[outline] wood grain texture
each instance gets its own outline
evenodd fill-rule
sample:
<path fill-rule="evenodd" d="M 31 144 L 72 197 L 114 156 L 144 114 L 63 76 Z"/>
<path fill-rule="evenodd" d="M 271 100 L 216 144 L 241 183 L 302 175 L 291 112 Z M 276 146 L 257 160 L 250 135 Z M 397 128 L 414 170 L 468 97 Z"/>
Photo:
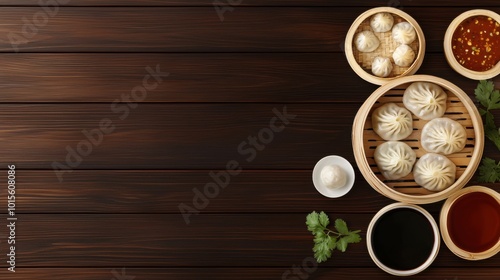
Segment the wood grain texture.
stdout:
<path fill-rule="evenodd" d="M 397 7 L 403 9 L 406 7 L 415 6 L 471 6 L 470 2 L 460 2 L 449 0 L 440 1 L 422 0 L 417 1 L 407 0 L 377 0 L 375 1 L 361 0 L 354 3 L 347 1 L 313 0 L 261 0 L 245 1 L 231 0 L 233 1 L 220 0 L 216 5 L 230 5 L 234 2 L 233 6 L 304 6 L 347 7 L 363 7 L 388 6 Z M 210 6 L 214 5 L 215 0 L 109 0 L 105 2 L 98 0 L 72 0 L 60 5 L 63 6 Z M 48 5 L 46 0 L 41 5 L 39 0 L 25 0 L 21 2 L 13 0 L 0 0 L 0 5 L 13 6 L 31 6 Z M 488 7 L 499 7 L 498 1 L 492 0 L 482 0 L 472 3 L 477 6 Z"/>
<path fill-rule="evenodd" d="M 0 72 L 1 95 L 0 102 L 52 103 L 61 102 L 112 102 L 123 94 L 128 94 L 136 86 L 142 84 L 143 77 L 147 74 L 146 67 L 159 65 L 161 71 L 171 73 L 156 90 L 150 92 L 144 102 L 281 102 L 285 103 L 310 102 L 363 102 L 377 87 L 362 80 L 351 70 L 343 53 L 311 53 L 303 54 L 291 53 L 281 54 L 261 53 L 239 54 L 63 54 L 0 54 L 3 66 Z M 472 95 L 478 82 L 463 78 L 449 67 L 442 53 L 428 53 L 418 73 L 434 75 L 454 82 L 466 92 Z M 500 75 L 492 80 L 500 87 Z"/>
<path fill-rule="evenodd" d="M 213 214 L 209 215 L 201 213 L 190 217 L 189 227 L 180 214 L 166 215 L 136 215 L 132 214 L 124 215 L 78 215 L 74 214 L 60 215 L 18 215 L 16 245 L 16 257 L 19 261 L 18 269 L 25 267 L 79 267 L 83 266 L 98 267 L 213 267 L 217 266 L 228 267 L 270 267 L 274 266 L 289 267 L 312 255 L 312 236 L 307 230 L 304 222 L 306 214 Z M 376 267 L 368 255 L 365 241 L 351 246 L 347 252 L 341 255 L 334 254 L 334 260 L 321 265 L 321 267 Z M 444 246 L 441 246 L 440 252 L 432 267 L 488 267 L 497 268 L 500 254 L 479 263 L 459 259 Z M 374 214 L 343 214 L 329 213 L 331 217 L 342 217 L 348 224 L 350 228 L 362 230 L 363 239 L 368 224 Z M 1 243 L 0 248 L 5 252 L 7 243 Z"/>
<path fill-rule="evenodd" d="M 144 269 L 138 268 L 125 268 L 124 274 L 135 279 L 162 280 L 169 279 L 198 280 L 202 277 L 208 280 L 230 280 L 239 279 L 243 280 L 266 279 L 282 279 L 284 273 L 285 279 L 291 279 L 309 276 L 309 279 L 328 280 L 334 279 L 351 280 L 364 279 L 377 280 L 398 279 L 402 278 L 387 274 L 379 269 L 370 267 L 357 267 L 354 274 L 352 268 L 329 268 L 319 267 L 313 272 L 309 274 L 302 269 L 298 272 L 293 272 L 293 266 L 288 267 L 266 268 L 151 268 Z M 61 280 L 65 279 L 82 280 L 112 279 L 114 269 L 119 275 L 123 275 L 122 267 L 115 268 L 24 268 L 15 273 L 0 272 L 2 279 L 15 280 L 35 279 L 42 280 Z M 451 268 L 433 267 L 417 275 L 411 276 L 411 279 L 434 280 L 497 280 L 500 275 L 500 269 L 491 267 L 478 267 L 474 270 L 463 268 Z M 297 262 L 292 265 L 301 266 L 302 262 Z M 285 274 L 289 269 L 293 273 Z"/>
<path fill-rule="evenodd" d="M 118 214 L 142 213 L 157 214 L 166 213 L 177 214 L 181 203 L 192 206 L 195 198 L 194 187 L 203 193 L 207 184 L 215 181 L 210 173 L 218 174 L 223 170 L 203 171 L 183 171 L 161 170 L 154 171 L 140 170 L 78 170 L 66 176 L 64 182 L 60 183 L 52 171 L 39 171 L 23 170 L 18 172 L 18 183 L 21 187 L 16 196 L 18 213 L 49 213 L 53 214 L 74 213 L 87 213 Z M 356 171 L 356 182 L 353 189 L 341 199 L 331 200 L 320 195 L 312 185 L 311 170 L 273 170 L 268 171 L 246 170 L 231 179 L 225 188 L 219 188 L 219 193 L 202 213 L 303 213 L 319 209 L 332 213 L 373 213 L 394 201 L 379 194 L 369 186 L 358 171 Z M 442 202 L 423 206 L 431 212 L 440 212 Z M 486 184 L 492 189 L 500 191 L 500 186 L 495 184 Z M 6 172 L 1 172 L 0 180 L 7 181 Z M 0 189 L 0 196 L 6 197 L 7 189 Z M 479 184 L 473 180 L 468 185 Z"/>
<path fill-rule="evenodd" d="M 300 7 L 261 7 L 241 7 L 225 17 L 222 23 L 213 7 L 175 8 L 115 7 L 101 8 L 79 7 L 61 7 L 57 13 L 38 28 L 29 29 L 23 20 L 23 16 L 29 20 L 42 9 L 33 7 L 7 7 L 0 9 L 0 33 L 5 34 L 0 42 L 0 52 L 112 52 L 340 52 L 347 31 L 356 17 L 367 9 L 361 7 L 349 8 L 349 13 L 337 8 L 319 7 L 314 8 Z M 426 38 L 426 47 L 429 52 L 441 52 L 445 30 L 454 17 L 469 9 L 465 7 L 438 7 L 431 9 L 416 7 L 409 7 L 404 10 L 420 22 Z"/>
<path fill-rule="evenodd" d="M 220 20 L 212 0 L 70 0 L 35 31 L 25 32 L 25 22 L 43 11 L 38 0 L 0 0 L 0 123 L 0 182 L 6 182 L 6 164 L 17 164 L 16 274 L 7 271 L 5 256 L 7 252 L 6 231 L 0 234 L 0 279 L 87 280 L 117 278 L 111 271 L 125 269 L 135 279 L 282 279 L 285 273 L 312 255 L 312 237 L 304 225 L 306 213 L 325 210 L 332 219 L 342 217 L 354 229 L 361 229 L 363 237 L 370 220 L 378 210 L 392 201 L 375 192 L 356 170 L 357 180 L 353 190 L 341 199 L 329 199 L 321 196 L 311 184 L 311 171 L 318 159 L 330 154 L 340 154 L 354 163 L 350 137 L 353 117 L 363 101 L 376 87 L 360 79 L 348 66 L 342 48 L 345 35 L 350 25 L 359 14 L 374 6 L 397 6 L 413 16 L 420 24 L 426 36 L 427 53 L 419 73 L 436 75 L 455 83 L 471 95 L 477 83 L 459 76 L 445 62 L 442 47 L 443 32 L 455 16 L 475 5 L 499 12 L 500 2 L 483 0 L 478 2 L 393 0 L 389 1 L 269 0 L 243 1 Z M 320 266 L 309 279 L 395 279 L 377 268 L 369 257 L 364 240 Z M 469 262 L 456 257 L 442 244 L 438 258 L 430 268 L 411 279 L 499 279 L 499 255 L 481 262 Z M 179 210 L 179 204 L 194 205 L 195 192 L 214 180 L 210 172 L 222 172 L 230 160 L 236 160 L 243 169 L 241 174 L 230 177 L 230 183 L 197 214 L 190 215 L 188 226 Z M 51 166 L 55 162 L 66 163 L 69 150 L 85 149 L 85 131 L 93 131 L 107 117 L 116 128 L 108 134 L 59 181 Z M 252 150 L 238 151 L 238 146 L 270 127 L 270 120 L 284 107 L 297 117 L 250 158 Z M 157 65 L 171 75 L 138 104 L 124 99 L 147 73 L 144 67 Z M 485 155 L 500 159 L 500 151 L 487 141 Z M 442 202 L 423 206 L 437 218 Z M 12 35 L 21 38 L 17 54 L 12 44 Z M 0 188 L 0 197 L 6 197 L 6 188 Z M 494 189 L 500 192 L 500 184 L 489 184 Z M 493 82 L 500 87 L 498 76 Z"/>
<path fill-rule="evenodd" d="M 225 169 L 228 161 L 234 160 L 244 169 L 311 169 L 318 160 L 326 155 L 338 154 L 354 162 L 351 140 L 352 121 L 360 104 L 218 104 L 140 104 L 134 109 L 127 103 L 118 103 L 114 108 L 109 104 L 68 104 L 63 106 L 50 104 L 14 105 L 0 105 L 2 129 L 1 139 L 3 148 L 0 152 L 0 166 L 15 163 L 18 169 L 52 169 L 53 162 L 64 163 L 72 169 Z M 109 121 L 114 128 L 110 134 L 96 133 L 103 119 Z M 276 117 L 285 113 L 297 116 L 286 124 Z M 274 133 L 269 127 L 272 120 L 283 131 Z M 492 156 L 499 154 L 497 149 L 487 147 Z M 122 120 L 126 113 L 116 110 L 130 107 L 128 115 Z M 97 145 L 90 145 L 89 138 L 96 139 Z"/>
<path fill-rule="evenodd" d="M 244 169 L 253 168 L 263 169 L 312 168 L 317 160 L 327 154 L 344 154 L 348 159 L 353 159 L 349 138 L 352 120 L 358 105 L 344 106 L 319 104 L 315 105 L 286 105 L 286 112 L 298 116 L 285 126 L 275 115 L 273 109 L 283 112 L 284 104 L 144 104 L 130 110 L 129 116 L 122 120 L 123 112 L 114 113 L 110 104 L 68 104 L 63 106 L 46 104 L 32 105 L 11 105 L 0 105 L 2 113 L 0 119 L 3 123 L 1 139 L 4 148 L 0 151 L 0 167 L 15 162 L 18 169 L 51 169 L 52 161 L 65 162 L 69 150 L 77 150 L 78 143 L 88 141 L 82 130 L 92 131 L 99 128 L 100 121 L 108 117 L 116 127 L 113 132 L 104 136 L 100 145 L 92 147 L 92 152 L 82 160 L 76 169 L 224 169 L 228 161 L 236 159 Z M 247 137 L 255 137 L 264 128 L 269 132 L 270 122 L 274 117 L 277 121 L 276 125 L 284 131 L 272 134 L 273 140 L 266 145 L 251 145 Z M 116 108 L 129 108 L 126 103 L 116 105 Z M 342 116 L 332 114 L 336 110 L 342 111 Z M 87 153 L 87 149 L 82 146 L 83 154 Z M 269 139 L 266 133 L 263 139 Z"/>

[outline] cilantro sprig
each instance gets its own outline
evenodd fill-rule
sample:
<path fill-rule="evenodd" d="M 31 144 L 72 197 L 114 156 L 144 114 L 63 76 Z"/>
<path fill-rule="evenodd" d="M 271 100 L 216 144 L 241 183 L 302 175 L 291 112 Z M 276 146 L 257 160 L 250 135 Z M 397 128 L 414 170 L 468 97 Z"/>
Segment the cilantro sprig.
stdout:
<path fill-rule="evenodd" d="M 493 183 L 497 181 L 500 181 L 500 163 L 496 163 L 493 159 L 485 157 L 483 159 L 479 168 L 479 174 L 478 181 L 483 182 L 488 182 Z"/>
<path fill-rule="evenodd" d="M 494 89 L 494 84 L 490 81 L 481 80 L 475 90 L 475 94 L 476 98 L 484 108 L 479 108 L 479 113 L 483 116 L 485 120 L 484 124 L 485 136 L 489 139 L 495 144 L 498 149 L 500 149 L 500 134 L 498 129 L 495 124 L 494 116 L 491 112 L 491 110 L 500 109 L 500 91 Z"/>
<path fill-rule="evenodd" d="M 334 227 L 336 231 L 331 230 L 326 227 L 330 224 L 329 217 L 322 211 L 318 213 L 315 211 L 307 215 L 306 220 L 307 229 L 314 235 L 314 243 L 313 252 L 317 262 L 320 263 L 325 261 L 330 258 L 333 250 L 336 249 L 342 252 L 346 251 L 348 244 L 361 242 L 361 238 L 359 234 L 360 230 L 350 231 L 349 230 L 345 221 L 341 219 L 336 219 L 334 223 Z"/>
<path fill-rule="evenodd" d="M 490 81 L 481 80 L 475 90 L 476 98 L 483 108 L 479 107 L 479 112 L 484 118 L 484 128 L 485 136 L 492 141 L 500 151 L 500 132 L 495 123 L 494 115 L 491 112 L 491 110 L 500 109 L 500 91 L 494 88 L 494 83 Z M 478 182 L 488 182 L 493 183 L 500 180 L 500 162 L 498 165 L 492 158 L 484 157 L 479 168 L 479 173 Z"/>

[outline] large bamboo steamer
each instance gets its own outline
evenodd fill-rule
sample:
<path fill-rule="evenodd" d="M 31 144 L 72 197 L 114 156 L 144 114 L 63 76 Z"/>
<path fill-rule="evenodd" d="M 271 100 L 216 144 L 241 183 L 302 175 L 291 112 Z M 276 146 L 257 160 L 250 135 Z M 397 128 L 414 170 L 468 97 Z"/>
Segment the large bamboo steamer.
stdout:
<path fill-rule="evenodd" d="M 352 134 L 352 143 L 356 162 L 362 174 L 368 183 L 377 191 L 387 197 L 401 202 L 417 204 L 424 204 L 436 202 L 447 198 L 455 192 L 463 188 L 473 176 L 481 160 L 484 146 L 484 132 L 481 117 L 475 105 L 466 93 L 450 82 L 437 77 L 426 75 L 414 75 L 399 78 L 384 84 L 372 93 L 360 108 L 354 120 Z M 448 96 L 446 112 L 444 116 L 457 121 L 465 127 L 467 135 L 466 147 L 462 151 L 446 156 L 457 165 L 456 180 L 449 188 L 439 192 L 431 192 L 416 184 L 412 174 L 398 180 L 388 180 L 383 177 L 375 163 L 373 156 L 376 147 L 385 141 L 372 130 L 371 117 L 373 110 L 385 103 L 393 102 L 404 108 L 402 97 L 405 89 L 412 83 L 418 81 L 431 82 L 441 86 Z M 420 146 L 420 133 L 427 121 L 420 119 L 413 115 L 413 131 L 411 135 L 402 141 L 409 145 L 416 153 L 418 159 L 427 152 Z"/>
<path fill-rule="evenodd" d="M 373 84 L 381 85 L 398 78 L 416 73 L 423 61 L 425 52 L 425 39 L 423 31 L 415 19 L 408 14 L 398 9 L 390 7 L 377 7 L 366 11 L 356 18 L 347 33 L 344 46 L 345 50 L 345 54 L 349 64 L 359 77 Z M 415 60 L 409 67 L 402 67 L 395 65 L 392 57 L 392 53 L 400 44 L 394 41 L 391 31 L 380 33 L 374 32 L 380 42 L 380 46 L 375 51 L 368 53 L 359 52 L 354 45 L 354 41 L 355 35 L 362 31 L 371 30 L 370 24 L 370 20 L 373 15 L 383 12 L 389 13 L 394 17 L 394 24 L 406 21 L 411 24 L 414 28 L 417 36 L 416 40 L 409 45 L 415 52 Z M 371 66 L 373 59 L 378 56 L 389 57 L 393 65 L 393 69 L 391 73 L 388 77 L 377 77 L 371 73 Z"/>

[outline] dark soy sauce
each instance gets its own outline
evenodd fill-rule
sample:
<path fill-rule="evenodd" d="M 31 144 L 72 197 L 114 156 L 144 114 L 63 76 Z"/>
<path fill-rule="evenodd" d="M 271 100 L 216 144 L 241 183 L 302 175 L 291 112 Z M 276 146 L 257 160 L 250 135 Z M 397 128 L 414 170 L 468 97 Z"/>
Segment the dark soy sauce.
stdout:
<path fill-rule="evenodd" d="M 480 192 L 473 192 L 464 195 L 456 200 L 450 208 L 448 215 L 447 225 L 450 237 L 454 244 L 463 250 L 474 253 L 483 252 L 493 247 L 499 241 L 500 235 L 500 205 L 494 198 L 487 194 Z"/>
<path fill-rule="evenodd" d="M 372 232 L 372 244 L 374 252 L 379 261 L 388 267 L 397 270 L 409 270 L 414 269 L 422 265 L 430 256 L 435 241 L 433 230 L 429 221 L 423 214 L 415 210 L 408 208 L 399 208 L 390 211 L 381 216 L 376 223 Z"/>

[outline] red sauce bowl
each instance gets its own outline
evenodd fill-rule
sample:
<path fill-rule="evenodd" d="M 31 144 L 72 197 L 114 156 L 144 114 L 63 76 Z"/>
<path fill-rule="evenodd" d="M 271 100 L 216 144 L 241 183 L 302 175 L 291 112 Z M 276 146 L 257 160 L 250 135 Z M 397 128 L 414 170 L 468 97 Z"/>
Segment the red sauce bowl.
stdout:
<path fill-rule="evenodd" d="M 500 194 L 489 188 L 478 186 L 472 186 L 461 190 L 449 197 L 445 202 L 442 208 L 440 216 L 440 225 L 442 238 L 446 245 L 455 255 L 468 260 L 479 260 L 491 257 L 500 251 Z"/>
<path fill-rule="evenodd" d="M 476 80 L 490 79 L 500 74 L 500 15 L 492 11 L 479 9 L 467 11 L 463 13 L 454 19 L 450 24 L 445 34 L 444 41 L 444 49 L 446 58 L 449 64 L 455 71 L 468 78 Z"/>

